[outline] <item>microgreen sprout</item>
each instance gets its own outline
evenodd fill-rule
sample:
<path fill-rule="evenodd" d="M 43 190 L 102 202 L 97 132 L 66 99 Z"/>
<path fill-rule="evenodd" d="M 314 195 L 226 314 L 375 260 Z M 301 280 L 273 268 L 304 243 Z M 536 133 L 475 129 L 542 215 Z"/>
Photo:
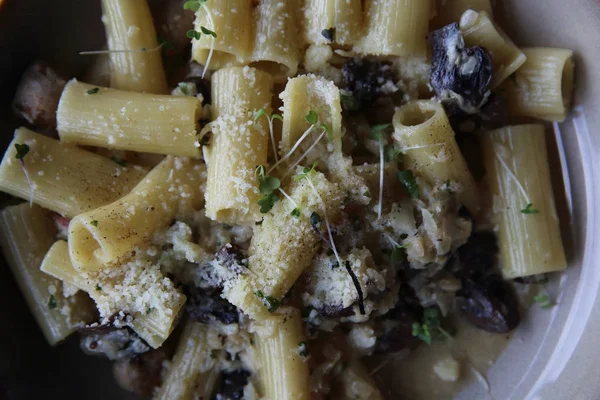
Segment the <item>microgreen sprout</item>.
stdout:
<path fill-rule="evenodd" d="M 270 117 L 267 113 L 264 108 L 257 111 L 254 117 L 254 122 L 257 122 L 262 116 L 266 117 L 268 121 L 270 137 L 274 154 L 276 165 L 278 161 L 277 146 L 275 141 L 273 127 L 273 121 L 276 120 L 283 122 L 283 117 L 279 114 L 274 113 Z M 269 169 L 269 173 L 276 167 L 274 166 Z"/>
<path fill-rule="evenodd" d="M 278 178 L 270 176 L 266 173 L 266 168 L 262 165 L 257 167 L 255 173 L 257 176 L 259 184 L 259 191 L 263 196 L 258 200 L 258 204 L 262 207 L 260 209 L 261 213 L 266 213 L 270 211 L 279 197 L 274 191 L 280 188 L 280 181 Z"/>
<path fill-rule="evenodd" d="M 527 214 L 539 214 L 540 212 L 539 210 L 534 208 L 532 203 L 528 203 L 526 207 L 520 211 L 522 212 L 520 213 Z"/>
<path fill-rule="evenodd" d="M 310 110 L 306 116 L 304 117 L 306 121 L 310 124 L 309 128 L 305 131 L 290 150 L 278 161 L 269 169 L 269 173 L 275 169 L 284 161 L 290 158 L 293 153 L 295 152 L 302 142 L 316 127 L 319 120 L 318 116 L 314 110 Z"/>
<path fill-rule="evenodd" d="M 302 172 L 297 174 L 293 176 L 293 180 L 295 181 L 299 181 L 307 177 L 310 177 L 316 170 L 317 165 L 318 167 L 318 161 L 315 161 L 310 168 L 307 167 L 303 168 Z"/>
<path fill-rule="evenodd" d="M 534 302 L 538 303 L 543 309 L 551 308 L 554 304 L 550 296 L 547 291 L 543 288 L 542 292 L 537 295 L 533 298 Z"/>
<path fill-rule="evenodd" d="M 30 207 L 32 206 L 34 194 L 34 186 L 32 182 L 24 161 L 25 156 L 29 153 L 30 147 L 26 144 L 21 144 L 15 143 L 16 153 L 15 157 L 19 162 L 27 181 L 30 188 Z"/>
<path fill-rule="evenodd" d="M 378 219 L 380 219 L 382 214 L 383 198 L 384 180 L 385 158 L 384 148 L 388 140 L 385 136 L 385 131 L 393 124 L 379 124 L 381 125 L 376 125 L 371 128 L 371 138 L 379 142 L 380 165 L 379 194 L 377 213 L 378 211 Z"/>
<path fill-rule="evenodd" d="M 404 188 L 409 195 L 413 198 L 417 198 L 419 194 L 419 187 L 413 174 L 412 170 L 405 170 L 397 173 L 397 177 L 399 181 L 403 184 Z"/>
<path fill-rule="evenodd" d="M 270 296 L 265 296 L 262 291 L 258 290 L 260 291 L 255 292 L 255 294 L 262 302 L 267 308 L 269 312 L 273 312 L 277 310 L 279 307 L 281 303 L 276 299 Z"/>
<path fill-rule="evenodd" d="M 182 7 L 186 10 L 190 10 L 194 12 L 198 11 L 201 6 L 205 4 L 208 0 L 194 0 L 190 1 L 186 1 Z"/>
<path fill-rule="evenodd" d="M 451 338 L 453 335 L 442 327 L 440 310 L 436 307 L 425 308 L 421 322 L 414 322 L 412 326 L 412 335 L 418 338 L 428 344 L 432 343 L 433 339 L 440 338 Z"/>
<path fill-rule="evenodd" d="M 204 78 L 205 74 L 208 69 L 214 50 L 215 39 L 217 38 L 217 34 L 212 30 L 203 26 L 200 26 L 200 31 L 191 30 L 186 33 L 188 38 L 193 39 L 199 40 L 202 34 L 209 36 L 211 36 L 211 43 L 209 53 L 205 64 L 203 69 L 202 78 Z M 196 12 L 202 7 L 206 14 L 208 20 L 212 29 L 215 29 L 215 24 L 212 15 L 211 10 L 207 6 L 208 0 L 193 0 L 185 2 L 183 8 L 190 11 Z"/>

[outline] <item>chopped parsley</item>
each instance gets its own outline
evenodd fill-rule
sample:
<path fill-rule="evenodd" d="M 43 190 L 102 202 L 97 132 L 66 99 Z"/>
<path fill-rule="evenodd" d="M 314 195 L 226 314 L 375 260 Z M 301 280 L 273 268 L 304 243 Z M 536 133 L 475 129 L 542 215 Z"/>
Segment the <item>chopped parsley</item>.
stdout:
<path fill-rule="evenodd" d="M 335 38 L 336 29 L 337 28 L 333 27 L 328 29 L 323 29 L 321 32 L 321 34 L 324 38 L 330 42 L 334 42 Z"/>
<path fill-rule="evenodd" d="M 255 292 L 255 294 L 262 302 L 267 308 L 269 312 L 273 312 L 277 310 L 280 306 L 280 302 L 274 298 L 270 296 L 265 296 L 262 291 L 258 290 L 260 291 Z"/>
<path fill-rule="evenodd" d="M 412 170 L 405 170 L 397 173 L 397 177 L 399 181 L 403 184 L 404 188 L 409 195 L 413 198 L 417 198 L 419 194 L 419 187 L 413 174 Z"/>
<path fill-rule="evenodd" d="M 533 204 L 531 203 L 529 203 L 525 208 L 521 210 L 521 213 L 528 215 L 534 214 L 538 214 L 541 212 L 537 209 L 533 208 Z"/>
<path fill-rule="evenodd" d="M 292 216 L 296 218 L 299 218 L 301 214 L 301 212 L 299 208 L 294 208 L 291 213 Z"/>
<path fill-rule="evenodd" d="M 303 357 L 305 357 L 305 358 L 310 356 L 310 352 L 306 343 L 304 342 L 300 342 L 298 346 L 298 354 Z"/>
<path fill-rule="evenodd" d="M 551 308 L 554 304 L 549 294 L 544 292 L 537 295 L 533 298 L 534 302 L 538 303 L 543 309 Z"/>
<path fill-rule="evenodd" d="M 16 150 L 16 154 L 15 158 L 22 161 L 27 154 L 29 153 L 30 149 L 30 147 L 26 144 L 20 144 L 16 143 L 15 146 Z"/>
<path fill-rule="evenodd" d="M 97 94 L 98 93 L 100 89 L 97 87 L 90 89 L 85 92 L 89 95 Z"/>
<path fill-rule="evenodd" d="M 97 220 L 94 220 L 90 221 L 90 224 L 94 226 L 94 227 L 98 227 L 98 222 Z"/>
<path fill-rule="evenodd" d="M 125 160 L 119 158 L 112 155 L 111 160 L 117 164 L 122 167 L 126 167 L 127 164 Z"/>
<path fill-rule="evenodd" d="M 53 309 L 57 307 L 57 304 L 56 299 L 54 295 L 51 295 L 47 304 L 50 309 Z"/>
<path fill-rule="evenodd" d="M 97 284 L 95 289 L 97 290 L 95 291 L 102 291 L 102 288 L 100 284 Z"/>

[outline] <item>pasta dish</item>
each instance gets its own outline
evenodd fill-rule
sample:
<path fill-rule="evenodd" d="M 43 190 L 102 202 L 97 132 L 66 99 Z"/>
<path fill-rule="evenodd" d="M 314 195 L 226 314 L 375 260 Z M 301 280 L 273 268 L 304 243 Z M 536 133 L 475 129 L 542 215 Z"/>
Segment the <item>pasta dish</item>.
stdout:
<path fill-rule="evenodd" d="M 477 340 L 504 344 L 532 307 L 550 308 L 555 304 L 544 282 L 567 267 L 549 167 L 545 121 L 563 121 L 570 110 L 574 76 L 573 52 L 567 49 L 517 46 L 496 21 L 490 0 L 163 0 L 102 0 L 106 48 L 81 51 L 93 63 L 83 76 L 67 77 L 40 60 L 25 71 L 13 100 L 13 112 L 23 120 L 0 163 L 0 190 L 18 200 L 0 211 L 0 244 L 19 286 L 48 343 L 53 347 L 75 333 L 84 352 L 112 359 L 115 379 L 123 389 L 156 399 L 449 399 L 472 381 L 487 386 L 486 370 L 503 345 L 475 348 Z"/>

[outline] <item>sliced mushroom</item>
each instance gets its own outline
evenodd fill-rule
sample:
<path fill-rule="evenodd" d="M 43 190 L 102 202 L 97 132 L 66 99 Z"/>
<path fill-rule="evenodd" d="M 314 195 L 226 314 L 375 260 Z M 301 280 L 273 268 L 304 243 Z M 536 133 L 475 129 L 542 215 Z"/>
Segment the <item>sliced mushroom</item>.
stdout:
<path fill-rule="evenodd" d="M 498 275 L 492 275 L 480 281 L 475 281 L 468 279 L 464 281 L 463 287 L 459 293 L 463 298 L 463 302 L 461 306 L 462 312 L 473 325 L 485 331 L 496 333 L 506 333 L 516 328 L 520 321 L 518 298 L 511 286 Z"/>
<path fill-rule="evenodd" d="M 460 261 L 461 270 L 457 275 L 464 276 L 477 280 L 492 272 L 497 262 L 498 247 L 496 237 L 494 233 L 490 231 L 481 231 L 473 233 L 466 243 L 458 249 L 458 258 Z"/>
<path fill-rule="evenodd" d="M 216 319 L 225 324 L 237 323 L 239 319 L 238 309 L 226 300 L 220 297 L 219 291 L 206 291 L 195 288 L 189 291 L 189 299 L 187 305 L 188 316 L 191 320 L 204 323 L 209 323 Z"/>
<path fill-rule="evenodd" d="M 235 400 L 241 400 L 244 396 L 244 388 L 248 383 L 248 378 L 251 374 L 247 370 L 241 369 L 237 369 L 232 371 L 224 371 L 222 374 L 222 380 L 217 392 L 212 399 Z"/>

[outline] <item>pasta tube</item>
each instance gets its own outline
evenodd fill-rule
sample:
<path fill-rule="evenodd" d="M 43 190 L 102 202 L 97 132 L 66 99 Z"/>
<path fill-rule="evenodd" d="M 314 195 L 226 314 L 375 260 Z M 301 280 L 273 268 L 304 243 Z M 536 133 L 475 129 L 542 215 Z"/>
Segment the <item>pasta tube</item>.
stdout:
<path fill-rule="evenodd" d="M 219 70 L 212 77 L 213 108 L 212 137 L 209 145 L 204 148 L 205 159 L 208 165 L 208 171 L 206 196 L 206 215 L 210 218 L 221 222 L 241 224 L 260 220 L 261 216 L 258 204 L 260 196 L 257 177 L 255 173 L 257 165 L 266 165 L 269 146 L 268 126 L 263 117 L 254 122 L 254 116 L 258 110 L 263 109 L 269 114 L 272 94 L 272 79 L 269 74 L 249 67 L 233 67 Z"/>
<path fill-rule="evenodd" d="M 249 59 L 251 66 L 270 73 L 276 82 L 284 82 L 289 77 L 296 75 L 300 58 L 299 45 L 297 41 L 298 0 L 288 0 L 284 2 L 279 0 L 260 0 L 253 11 L 253 16 L 255 28 L 254 41 L 252 45 L 252 52 Z"/>
<path fill-rule="evenodd" d="M 200 152 L 196 132 L 196 124 L 199 117 L 200 103 L 198 99 L 192 96 L 169 96 L 145 94 L 106 88 L 99 88 L 73 79 L 66 86 L 61 97 L 57 113 L 57 128 L 62 141 L 78 144 L 134 151 L 192 157 L 200 157 Z"/>
<path fill-rule="evenodd" d="M 573 52 L 567 49 L 547 48 L 525 48 L 521 49 L 528 59 L 515 73 L 512 79 L 507 79 L 499 90 L 501 90 L 512 115 L 533 117 L 551 121 L 563 121 L 569 111 L 572 101 L 574 82 L 574 71 Z"/>
<path fill-rule="evenodd" d="M 201 169 L 200 164 L 186 159 L 167 157 L 158 165 L 127 195 L 113 203 L 76 216 L 69 224 L 69 253 L 76 270 L 100 270 L 106 265 L 115 263 L 134 252 L 136 247 L 151 240 L 155 232 L 169 224 L 181 209 L 185 208 L 182 203 L 186 203 L 195 209 L 200 207 L 203 198 L 200 192 Z"/>
<path fill-rule="evenodd" d="M 498 233 L 502 271 L 506 279 L 564 270 L 566 263 L 552 188 L 546 149 L 545 134 L 543 125 L 520 125 L 507 127 L 486 133 L 480 137 L 485 165 L 487 181 L 492 199 L 494 219 L 498 227 Z"/>
<path fill-rule="evenodd" d="M 163 276 L 158 265 L 153 265 L 142 259 L 134 259 L 106 272 L 94 273 L 79 272 L 74 267 L 69 257 L 68 243 L 64 241 L 57 241 L 52 246 L 42 261 L 41 270 L 54 277 L 70 284 L 88 293 L 95 302 L 102 318 L 108 318 L 117 314 L 124 314 L 124 324 L 130 327 L 153 348 L 159 348 L 169 336 L 174 328 L 177 317 L 186 300 L 185 296 L 178 291 L 170 280 Z"/>
<path fill-rule="evenodd" d="M 322 173 L 317 173 L 310 178 L 292 182 L 288 190 L 289 195 L 293 202 L 286 200 L 278 201 L 270 212 L 265 215 L 261 225 L 256 226 L 248 252 L 249 256 L 249 267 L 251 274 L 241 275 L 229 286 L 225 288 L 224 295 L 228 300 L 252 318 L 259 320 L 266 318 L 269 314 L 269 309 L 274 310 L 277 303 L 284 297 L 301 274 L 310 264 L 319 247 L 320 239 L 313 230 L 310 219 L 312 212 L 318 213 L 323 220 L 322 229 L 326 233 L 325 220 L 333 221 L 339 216 L 341 202 L 344 196 L 337 186 L 329 182 Z M 301 209 L 301 214 L 298 218 L 291 214 L 295 208 Z"/>
<path fill-rule="evenodd" d="M 304 7 L 304 39 L 307 43 L 320 45 L 334 43 L 344 46 L 353 45 L 361 38 L 363 31 L 362 27 L 363 23 L 362 18 L 362 5 L 360 0 L 307 0 Z M 331 32 L 324 34 L 324 30 L 328 30 Z M 331 38 L 325 37 L 331 33 Z"/>
<path fill-rule="evenodd" d="M 447 116 L 440 103 L 428 100 L 421 100 L 404 105 L 396 111 L 393 120 L 395 131 L 393 136 L 400 146 L 399 150 L 404 153 L 404 165 L 416 175 L 422 177 L 432 184 L 437 184 L 449 181 L 458 183 L 460 188 L 458 195 L 459 201 L 474 215 L 478 214 L 479 204 L 477 187 L 457 144 Z"/>
<path fill-rule="evenodd" d="M 91 322 L 95 319 L 95 309 L 93 304 L 85 294 L 80 292 L 66 295 L 61 281 L 40 271 L 40 265 L 47 251 L 53 243 L 57 230 L 48 211 L 36 206 L 31 207 L 25 203 L 20 205 L 5 208 L 0 214 L 0 243 L 7 262 L 27 303 L 46 339 L 50 345 L 55 345 L 65 339 L 79 327 Z"/>
<path fill-rule="evenodd" d="M 251 38 L 253 34 L 251 1 L 245 0 L 232 0 L 228 1 L 211 1 L 199 8 L 196 14 L 195 27 L 196 31 L 201 32 L 201 26 L 214 31 L 217 37 L 203 34 L 199 40 L 194 39 L 192 43 L 192 58 L 199 63 L 210 69 L 217 69 L 234 65 L 240 65 L 249 58 L 252 48 Z"/>
<path fill-rule="evenodd" d="M 165 380 L 153 397 L 154 400 L 193 400 L 196 393 L 200 398 L 210 399 L 215 386 L 217 375 L 212 369 L 215 362 L 211 356 L 211 350 L 207 344 L 208 340 L 208 327 L 204 324 L 188 321 L 179 340 L 179 344 Z"/>
<path fill-rule="evenodd" d="M 523 53 L 501 29 L 490 18 L 486 12 L 476 12 L 472 10 L 467 10 L 462 16 L 460 20 L 460 28 L 463 34 L 465 44 L 469 47 L 476 46 L 480 46 L 486 49 L 492 55 L 492 88 L 496 87 L 517 70 L 525 63 L 526 57 Z"/>
<path fill-rule="evenodd" d="M 302 318 L 299 312 L 293 309 L 286 309 L 286 315 L 274 315 L 262 322 L 255 335 L 255 340 L 261 364 L 259 373 L 266 399 L 291 400 L 310 399 L 308 361 L 307 363 L 308 350 L 306 346 Z"/>
<path fill-rule="evenodd" d="M 490 0 L 443 0 L 437 10 L 436 15 L 431 24 L 434 30 L 449 24 L 459 22 L 463 13 L 468 10 L 473 10 L 477 12 L 485 11 L 491 19 L 493 15 L 492 5 Z"/>
<path fill-rule="evenodd" d="M 71 146 L 24 128 L 18 128 L 8 148 L 0 165 L 0 189 L 12 195 L 29 200 L 45 208 L 70 218 L 114 201 L 129 191 L 142 178 L 146 171 L 138 167 L 123 167 L 108 158 Z M 29 151 L 23 159 L 24 169 L 17 157 L 16 144 L 29 146 Z"/>
<path fill-rule="evenodd" d="M 409 57 L 425 58 L 427 54 L 427 45 L 426 38 L 429 31 L 429 21 L 432 9 L 432 0 L 367 0 L 366 5 L 366 35 L 356 44 L 354 50 L 362 54 L 377 55 L 391 55 Z"/>
<path fill-rule="evenodd" d="M 110 50 L 111 78 L 111 87 L 123 90 L 161 94 L 168 94 L 168 88 L 162 61 L 162 54 L 159 47 L 151 13 L 146 0 L 102 0 L 108 48 Z"/>

